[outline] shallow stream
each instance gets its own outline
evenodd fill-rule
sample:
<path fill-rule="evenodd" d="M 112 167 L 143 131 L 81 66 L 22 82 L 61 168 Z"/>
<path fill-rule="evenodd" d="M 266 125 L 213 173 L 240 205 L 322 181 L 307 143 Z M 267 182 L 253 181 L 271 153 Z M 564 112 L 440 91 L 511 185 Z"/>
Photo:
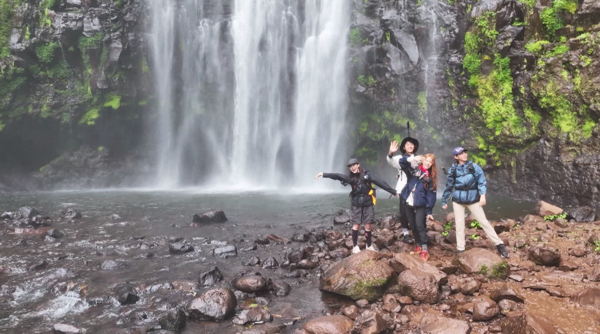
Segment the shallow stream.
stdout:
<path fill-rule="evenodd" d="M 272 234 L 289 238 L 295 233 L 307 232 L 318 227 L 329 227 L 339 211 L 348 208 L 349 202 L 346 192 L 326 193 L 285 193 L 279 191 L 211 193 L 191 189 L 176 191 L 128 190 L 65 192 L 48 192 L 0 194 L 0 211 L 15 211 L 24 206 L 35 207 L 42 215 L 51 217 L 51 228 L 60 229 L 66 236 L 53 242 L 43 241 L 41 233 L 47 229 L 18 229 L 6 222 L 0 231 L 0 333 L 47 333 L 55 323 L 70 323 L 91 333 L 113 333 L 119 329 L 155 324 L 157 312 L 168 306 L 192 299 L 195 292 L 161 291 L 161 283 L 197 281 L 200 274 L 217 265 L 227 280 L 244 270 L 259 270 L 265 277 L 282 278 L 288 270 L 283 268 L 275 269 L 250 268 L 243 265 L 254 254 L 263 259 L 273 255 L 280 263 L 284 248 L 299 248 L 300 244 L 258 246 L 258 250 L 245 252 L 241 250 L 252 246 L 257 238 Z M 289 296 L 270 298 L 269 311 L 277 316 L 274 323 L 289 323 L 298 318 L 311 318 L 319 315 L 324 310 L 341 302 L 318 290 L 318 276 L 310 276 L 286 281 L 293 287 Z M 486 211 L 490 219 L 516 218 L 533 208 L 532 204 L 490 198 Z M 111 296 L 115 286 L 129 281 L 143 292 L 135 305 L 122 306 Z M 226 223 L 210 224 L 199 227 L 191 227 L 193 213 L 216 209 L 223 210 L 229 219 Z M 184 333 L 235 333 L 240 329 L 221 324 L 189 322 Z M 170 255 L 168 243 L 173 238 L 183 238 L 195 247 L 193 252 L 181 255 Z M 215 257 L 210 253 L 221 241 L 238 246 L 238 256 L 227 259 Z M 397 199 L 379 195 L 376 212 L 379 217 L 395 213 Z M 72 208 L 83 213 L 83 218 L 73 223 L 61 218 L 61 210 Z M 124 265 L 115 270 L 102 270 L 101 265 L 109 259 Z M 434 214 L 439 221 L 444 218 L 438 204 Z"/>

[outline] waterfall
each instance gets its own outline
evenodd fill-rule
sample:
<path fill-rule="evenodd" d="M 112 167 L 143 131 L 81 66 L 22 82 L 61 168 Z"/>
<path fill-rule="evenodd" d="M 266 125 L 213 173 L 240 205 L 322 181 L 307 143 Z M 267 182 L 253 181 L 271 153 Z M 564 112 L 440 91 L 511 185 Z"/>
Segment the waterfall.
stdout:
<path fill-rule="evenodd" d="M 346 0 L 150 0 L 150 30 L 149 47 L 157 99 L 148 127 L 149 146 L 155 159 L 156 176 L 148 185 L 166 188 L 200 185 L 205 186 L 255 189 L 261 187 L 303 186 L 319 171 L 330 171 L 341 165 L 346 158 L 345 134 L 347 101 L 347 40 L 352 4 Z"/>

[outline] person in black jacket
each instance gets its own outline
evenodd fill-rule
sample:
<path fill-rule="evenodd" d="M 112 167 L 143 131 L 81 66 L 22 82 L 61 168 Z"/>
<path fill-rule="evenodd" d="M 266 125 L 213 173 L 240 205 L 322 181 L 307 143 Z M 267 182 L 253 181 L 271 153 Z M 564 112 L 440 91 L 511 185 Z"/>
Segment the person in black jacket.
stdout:
<path fill-rule="evenodd" d="M 350 194 L 351 200 L 351 221 L 353 225 L 352 229 L 353 253 L 361 252 L 358 246 L 358 233 L 361 222 L 364 224 L 367 250 L 375 251 L 372 244 L 371 224 L 374 222 L 375 189 L 371 188 L 374 183 L 397 198 L 397 193 L 395 189 L 369 172 L 361 167 L 357 159 L 353 158 L 347 163 L 350 170 L 349 175 L 333 173 L 320 173 L 315 176 L 315 180 L 321 177 L 341 181 L 344 186 L 349 185 L 353 186 Z"/>
<path fill-rule="evenodd" d="M 406 210 L 407 218 L 412 229 L 416 244 L 416 253 L 420 254 L 420 258 L 424 261 L 427 261 L 429 257 L 428 246 L 429 239 L 426 230 L 426 219 L 433 220 L 432 210 L 436 202 L 437 176 L 437 168 L 434 154 L 427 154 L 423 156 L 407 157 L 402 157 L 399 161 L 401 167 L 408 177 L 407 185 L 403 188 L 401 195 L 406 202 Z"/>

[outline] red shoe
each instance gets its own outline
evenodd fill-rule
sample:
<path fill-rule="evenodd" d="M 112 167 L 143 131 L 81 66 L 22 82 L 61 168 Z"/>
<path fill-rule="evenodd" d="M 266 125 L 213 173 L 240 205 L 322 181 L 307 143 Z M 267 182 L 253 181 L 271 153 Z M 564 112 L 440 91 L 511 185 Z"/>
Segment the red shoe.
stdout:
<path fill-rule="evenodd" d="M 417 254 L 418 254 L 422 252 L 422 247 L 418 246 L 416 246 L 414 253 Z"/>
<path fill-rule="evenodd" d="M 420 255 L 421 261 L 422 259 L 425 263 L 429 258 L 429 254 L 427 250 L 422 250 Z"/>

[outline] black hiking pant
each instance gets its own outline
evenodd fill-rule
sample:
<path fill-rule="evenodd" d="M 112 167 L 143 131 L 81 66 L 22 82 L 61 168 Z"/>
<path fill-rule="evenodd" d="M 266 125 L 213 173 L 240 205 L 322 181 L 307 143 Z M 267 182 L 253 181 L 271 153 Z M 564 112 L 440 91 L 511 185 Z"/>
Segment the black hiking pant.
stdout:
<path fill-rule="evenodd" d="M 406 214 L 407 209 L 407 205 L 406 200 L 401 197 L 403 196 L 399 196 L 399 217 L 402 229 L 403 228 L 410 229 L 409 223 L 407 217 L 407 212 Z"/>
<path fill-rule="evenodd" d="M 406 204 L 406 216 L 409 223 L 411 227 L 416 244 L 419 246 L 426 244 L 428 244 L 429 238 L 426 232 L 426 208 L 423 206 L 417 207 L 413 207 Z"/>

